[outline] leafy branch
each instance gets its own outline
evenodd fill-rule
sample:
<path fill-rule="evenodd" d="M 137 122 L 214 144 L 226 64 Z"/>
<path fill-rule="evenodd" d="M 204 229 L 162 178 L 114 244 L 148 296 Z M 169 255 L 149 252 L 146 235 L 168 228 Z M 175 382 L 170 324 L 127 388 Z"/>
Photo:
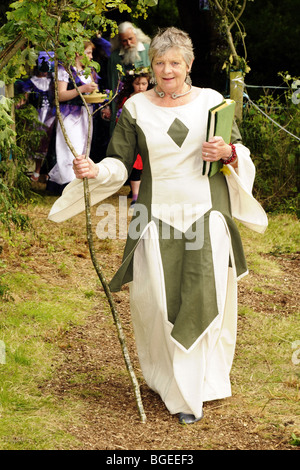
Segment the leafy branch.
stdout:
<path fill-rule="evenodd" d="M 229 57 L 227 61 L 225 61 L 223 68 L 229 66 L 237 70 L 241 69 L 247 74 L 250 70 L 250 69 L 246 62 L 247 56 L 246 44 L 244 39 L 245 35 L 242 31 L 240 25 L 240 19 L 244 12 L 247 4 L 247 0 L 242 0 L 241 5 L 238 0 L 233 1 L 227 0 L 210 0 L 210 4 L 216 9 L 221 19 L 221 28 L 224 32 L 229 49 Z M 234 38 L 233 29 L 235 25 L 239 32 L 245 54 L 244 58 L 238 54 Z"/>
<path fill-rule="evenodd" d="M 40 50 L 41 45 L 45 51 L 54 51 L 55 73 L 54 87 L 57 117 L 67 144 L 74 157 L 78 156 L 66 132 L 59 107 L 58 88 L 57 79 L 58 63 L 62 64 L 66 70 L 70 70 L 68 64 L 72 63 L 77 53 L 83 52 L 83 41 L 93 36 L 100 26 L 104 32 L 108 24 L 114 34 L 118 30 L 115 22 L 106 18 L 103 13 L 116 8 L 121 11 L 131 11 L 125 0 L 20 0 L 11 4 L 12 11 L 7 13 L 8 22 L 0 30 L 0 48 L 5 49 L 1 55 L 1 74 L 12 80 L 21 75 L 24 62 L 19 63 L 20 51 L 27 44 L 34 46 Z M 88 180 L 83 179 L 87 235 L 92 262 L 106 294 L 117 330 L 118 336 L 127 368 L 132 382 L 140 415 L 143 423 L 146 419 L 138 385 L 130 360 L 121 323 L 107 282 L 96 257 L 94 247 L 92 232 L 89 189 Z M 88 141 L 86 151 L 86 158 L 90 152 L 92 115 L 76 83 L 74 84 L 88 112 L 89 126 Z M 157 4 L 157 0 L 137 0 L 133 14 L 143 14 L 145 7 Z M 114 99 L 115 95 L 110 101 L 105 106 Z"/>

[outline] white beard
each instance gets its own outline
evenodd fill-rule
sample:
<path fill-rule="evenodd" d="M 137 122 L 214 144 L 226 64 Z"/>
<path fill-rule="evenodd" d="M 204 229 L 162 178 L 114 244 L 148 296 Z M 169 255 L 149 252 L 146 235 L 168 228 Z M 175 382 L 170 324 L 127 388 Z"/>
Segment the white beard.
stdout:
<path fill-rule="evenodd" d="M 124 49 L 123 61 L 122 59 L 123 64 L 127 65 L 129 64 L 133 64 L 138 60 L 140 60 L 140 57 L 138 53 L 137 48 L 136 46 L 132 47 L 131 47 L 125 50 Z"/>

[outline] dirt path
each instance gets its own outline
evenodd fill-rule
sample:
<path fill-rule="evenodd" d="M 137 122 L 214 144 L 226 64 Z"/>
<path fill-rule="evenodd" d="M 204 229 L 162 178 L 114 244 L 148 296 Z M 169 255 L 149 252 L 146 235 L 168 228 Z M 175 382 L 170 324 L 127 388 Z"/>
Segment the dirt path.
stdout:
<path fill-rule="evenodd" d="M 149 389 L 143 379 L 137 358 L 130 316 L 128 286 L 114 296 L 123 327 L 132 364 L 140 384 L 143 404 L 147 418 L 146 424 L 140 420 L 133 390 L 126 367 L 108 303 L 91 262 L 86 238 L 85 217 L 81 215 L 61 224 L 52 224 L 47 221 L 48 211 L 56 198 L 46 198 L 30 215 L 34 229 L 31 235 L 25 233 L 22 247 L 23 257 L 14 257 L 15 247 L 7 242 L 2 254 L 6 253 L 5 272 L 22 271 L 22 262 L 26 262 L 27 269 L 34 273 L 43 285 L 47 284 L 67 291 L 70 286 L 81 286 L 77 295 L 82 296 L 82 283 L 94 289 L 94 308 L 82 326 L 71 326 L 67 331 L 62 331 L 53 340 L 59 347 L 61 352 L 54 367 L 53 377 L 41 387 L 40 391 L 58 400 L 59 410 L 64 406 L 72 420 L 69 428 L 60 430 L 75 437 L 74 449 L 93 450 L 183 450 L 296 450 L 300 448 L 291 445 L 291 432 L 296 429 L 299 438 L 300 429 L 294 412 L 299 388 L 296 382 L 290 384 L 293 391 L 287 399 L 287 406 L 282 408 L 283 396 L 274 401 L 278 417 L 263 411 L 264 404 L 270 399 L 267 393 L 256 405 L 256 392 L 262 387 L 268 387 L 264 376 L 259 384 L 252 384 L 252 406 L 246 392 L 250 389 L 245 382 L 251 374 L 251 370 L 241 371 L 243 367 L 239 360 L 235 361 L 232 375 L 233 395 L 228 399 L 205 403 L 203 420 L 187 427 L 179 425 L 177 417 L 170 415 L 158 395 Z M 269 254 L 264 256 L 270 265 L 277 267 L 278 278 L 263 277 L 253 272 L 239 283 L 239 302 L 241 307 L 250 308 L 262 318 L 274 315 L 274 309 L 287 318 L 292 318 L 299 303 L 299 255 L 281 255 Z M 105 275 L 109 280 L 120 264 L 125 240 L 100 240 L 95 237 L 95 248 Z M 239 315 L 238 323 L 237 360 L 242 349 L 241 336 L 246 330 L 247 317 Z M 259 354 L 260 341 L 264 339 L 260 336 L 252 340 Z M 92 218 L 96 225 L 98 219 L 93 211 Z M 29 297 L 35 295 L 33 291 L 23 293 Z M 106 202 L 117 203 L 113 199 Z M 74 408 L 70 414 L 70 405 Z"/>
<path fill-rule="evenodd" d="M 127 288 L 115 295 L 133 366 L 141 385 L 141 392 L 147 420 L 144 424 L 140 421 L 132 387 L 124 363 L 120 346 L 105 297 L 100 286 L 99 291 L 99 302 L 84 326 L 72 328 L 58 340 L 63 354 L 63 362 L 51 382 L 46 384 L 47 389 L 68 406 L 68 398 L 76 399 L 80 406 L 80 424 L 72 426 L 67 430 L 82 442 L 81 449 L 88 450 L 230 450 L 296 449 L 288 443 L 286 431 L 271 424 L 264 424 L 262 433 L 258 416 L 251 415 L 243 401 L 243 396 L 233 396 L 225 400 L 206 403 L 204 409 L 204 418 L 199 422 L 190 426 L 182 426 L 178 424 L 177 417 L 170 415 L 160 399 L 143 381 L 136 354 L 130 319 L 128 292 Z M 240 286 L 241 302 L 261 309 L 262 302 L 268 310 L 269 300 L 268 295 L 254 293 L 250 280 Z M 78 258 L 78 276 L 96 276 L 85 245 L 72 254 Z M 277 285 L 277 300 L 272 297 L 272 302 L 279 302 L 286 313 L 293 309 L 297 301 L 298 289 L 294 296 L 285 294 Z M 297 271 L 299 263 L 297 259 L 282 257 L 279 261 L 291 283 L 297 282 Z M 109 248 L 108 253 L 102 253 L 101 262 L 113 271 L 120 262 L 122 249 Z M 78 220 L 79 230 L 85 231 Z"/>
<path fill-rule="evenodd" d="M 205 405 L 203 421 L 191 426 L 180 426 L 175 416 L 170 416 L 159 397 L 145 385 L 140 387 L 147 420 L 145 424 L 140 422 L 130 382 L 124 373 L 124 365 L 120 357 L 119 345 L 112 330 L 108 334 L 101 325 L 101 312 L 92 316 L 84 327 L 75 329 L 63 339 L 70 345 L 65 350 L 65 364 L 50 385 L 52 392 L 65 401 L 70 395 L 84 401 L 85 412 L 80 418 L 83 425 L 71 427 L 69 431 L 82 441 L 82 449 L 89 450 L 206 450 L 264 450 L 296 449 L 287 443 L 285 433 L 271 425 L 262 434 L 259 429 L 258 421 L 245 411 L 241 397 L 235 397 L 222 401 L 210 402 Z M 86 378 L 82 384 L 72 383 L 72 377 L 79 374 Z M 132 349 L 131 356 L 134 360 L 134 367 L 138 372 L 138 365 Z M 114 374 L 107 376 L 106 367 L 110 370 L 114 367 Z"/>

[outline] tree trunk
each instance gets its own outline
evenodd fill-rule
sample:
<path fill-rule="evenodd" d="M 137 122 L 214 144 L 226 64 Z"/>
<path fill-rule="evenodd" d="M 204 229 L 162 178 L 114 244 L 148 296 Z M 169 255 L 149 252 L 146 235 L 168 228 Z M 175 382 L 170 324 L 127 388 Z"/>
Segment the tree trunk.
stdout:
<path fill-rule="evenodd" d="M 6 66 L 11 58 L 15 55 L 17 51 L 23 47 L 26 43 L 27 39 L 25 38 L 20 34 L 19 34 L 16 39 L 3 50 L 0 55 L 0 71 Z"/>
<path fill-rule="evenodd" d="M 236 102 L 235 114 L 236 120 L 240 122 L 242 121 L 243 113 L 243 103 L 244 81 L 244 77 L 242 71 L 231 71 L 230 74 L 230 98 Z"/>

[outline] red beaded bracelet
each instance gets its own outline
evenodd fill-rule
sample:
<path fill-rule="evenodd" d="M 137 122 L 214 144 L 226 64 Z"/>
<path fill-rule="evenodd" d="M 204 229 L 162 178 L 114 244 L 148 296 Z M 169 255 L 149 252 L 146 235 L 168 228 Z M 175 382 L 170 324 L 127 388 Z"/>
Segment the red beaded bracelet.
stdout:
<path fill-rule="evenodd" d="M 235 145 L 231 144 L 229 144 L 231 147 L 232 151 L 230 156 L 229 159 L 225 160 L 221 159 L 222 163 L 226 165 L 231 163 L 235 161 L 237 157 L 237 155 Z"/>

